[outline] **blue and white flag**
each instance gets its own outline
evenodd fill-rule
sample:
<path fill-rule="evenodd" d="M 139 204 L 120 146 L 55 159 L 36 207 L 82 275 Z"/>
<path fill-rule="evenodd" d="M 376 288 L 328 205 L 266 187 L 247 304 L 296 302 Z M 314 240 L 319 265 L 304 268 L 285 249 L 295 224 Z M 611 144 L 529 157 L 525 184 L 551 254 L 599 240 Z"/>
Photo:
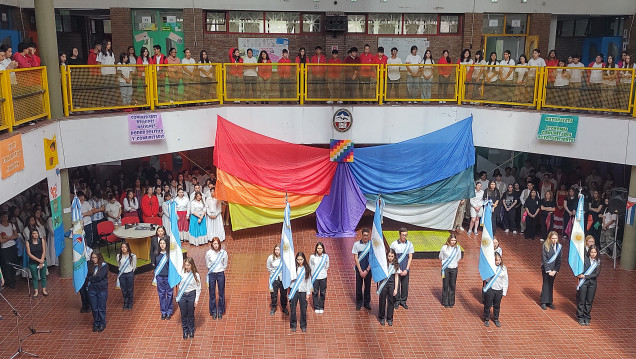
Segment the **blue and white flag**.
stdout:
<path fill-rule="evenodd" d="M 286 206 L 284 212 L 284 220 L 282 228 L 282 232 L 280 245 L 282 266 L 282 283 L 284 288 L 286 289 L 290 287 L 292 281 L 296 279 L 297 275 L 295 259 L 295 255 L 292 236 L 290 216 L 291 212 L 290 206 L 288 202 L 286 202 Z"/>
<path fill-rule="evenodd" d="M 376 206 L 371 234 L 371 244 L 372 242 L 371 250 L 369 254 L 369 261 L 372 277 L 374 282 L 378 283 L 387 278 L 388 276 L 388 272 L 386 256 L 386 249 L 385 247 L 382 229 L 382 221 L 384 202 L 380 197 L 376 202 Z"/>
<path fill-rule="evenodd" d="M 628 197 L 626 207 L 626 213 L 625 220 L 627 225 L 633 226 L 634 224 L 634 219 L 636 216 L 636 198 L 632 197 Z"/>
<path fill-rule="evenodd" d="M 482 234 L 479 261 L 479 270 L 482 280 L 485 280 L 494 276 L 496 272 L 495 257 L 494 253 L 492 225 L 492 201 L 488 200 L 485 205 L 484 212 L 482 216 L 484 223 Z"/>
<path fill-rule="evenodd" d="M 72 226 L 71 233 L 73 246 L 73 285 L 76 293 L 81 289 L 85 282 L 88 270 L 86 256 L 85 236 L 82 216 L 81 213 L 81 204 L 79 198 L 75 195 L 71 205 L 71 213 L 73 225 Z"/>
<path fill-rule="evenodd" d="M 584 212 L 584 196 L 580 193 L 575 218 L 573 222 L 570 240 L 568 262 L 575 276 L 580 275 L 584 270 L 585 239 L 584 224 L 585 217 Z"/>
<path fill-rule="evenodd" d="M 183 256 L 177 221 L 178 219 L 176 212 L 176 202 L 171 200 L 170 209 L 170 222 L 171 222 L 169 259 L 168 280 L 170 287 L 173 288 L 181 282 L 181 277 L 183 262 Z"/>

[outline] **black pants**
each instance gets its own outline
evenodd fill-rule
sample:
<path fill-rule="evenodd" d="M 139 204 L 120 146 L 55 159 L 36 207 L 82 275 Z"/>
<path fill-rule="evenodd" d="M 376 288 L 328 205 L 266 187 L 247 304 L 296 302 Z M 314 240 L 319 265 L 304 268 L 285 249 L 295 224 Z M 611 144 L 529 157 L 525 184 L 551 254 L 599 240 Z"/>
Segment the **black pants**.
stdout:
<path fill-rule="evenodd" d="M 505 212 L 504 213 L 503 223 L 504 229 L 515 231 L 517 230 L 516 221 L 516 210 L 513 208 L 508 211 L 507 212 L 505 209 L 501 209 Z"/>
<path fill-rule="evenodd" d="M 546 272 L 542 265 L 542 270 L 543 282 L 540 300 L 541 304 L 549 305 L 553 305 L 553 289 L 554 281 L 556 276 L 551 276 Z"/>
<path fill-rule="evenodd" d="M 280 301 L 281 309 L 286 309 L 288 301 L 287 296 L 287 292 L 283 287 L 281 280 L 277 280 L 272 283 L 273 290 L 270 294 L 271 300 L 271 309 L 277 309 L 278 295 L 280 291 Z"/>
<path fill-rule="evenodd" d="M 444 278 L 442 279 L 443 283 L 442 298 L 442 305 L 447 306 L 454 306 L 455 302 L 455 296 L 456 284 L 458 269 L 456 268 L 446 268 L 444 272 L 445 274 Z"/>
<path fill-rule="evenodd" d="M 5 280 L 5 284 L 9 287 L 13 287 L 16 281 L 15 277 L 16 270 L 11 264 L 17 265 L 21 266 L 18 259 L 18 254 L 17 245 L 14 244 L 13 246 L 1 249 L 0 255 L 0 267 Z"/>
<path fill-rule="evenodd" d="M 130 272 L 124 273 L 120 276 L 120 290 L 121 288 L 124 304 L 124 306 L 128 308 L 132 308 L 133 304 L 134 282 L 134 272 Z"/>
<path fill-rule="evenodd" d="M 379 299 L 379 304 L 378 317 L 380 320 L 385 319 L 391 321 L 393 320 L 395 298 L 393 294 L 395 288 L 395 284 L 394 275 L 391 275 L 386 284 L 383 288 L 380 294 Z"/>
<path fill-rule="evenodd" d="M 408 297 L 409 277 L 409 273 L 407 272 L 408 273 L 404 276 L 398 275 L 398 289 L 395 301 L 396 304 L 402 304 L 402 305 L 406 304 L 407 299 Z"/>
<path fill-rule="evenodd" d="M 501 299 L 502 301 L 503 291 L 501 290 L 495 290 L 491 288 L 484 294 L 484 320 L 487 321 L 490 319 L 490 308 L 493 307 L 493 320 L 497 321 L 499 319 L 500 307 Z"/>
<path fill-rule="evenodd" d="M 324 310 L 325 295 L 327 286 L 327 278 L 322 279 L 316 279 L 313 285 L 313 304 L 314 310 Z"/>
<path fill-rule="evenodd" d="M 596 280 L 586 280 L 583 284 L 577 291 L 577 310 L 576 315 L 579 320 L 584 319 L 590 320 L 591 318 L 590 312 L 591 312 L 593 302 L 595 295 L 597 285 Z"/>
<path fill-rule="evenodd" d="M 554 216 L 552 212 L 541 211 L 539 217 L 540 217 L 541 235 L 543 239 L 548 240 L 547 235 L 553 230 L 554 222 Z M 546 225 L 546 221 L 548 217 L 549 215 L 550 217 L 550 225 L 548 226 Z"/>
<path fill-rule="evenodd" d="M 85 236 L 85 245 L 92 248 L 93 238 L 93 230 L 92 223 L 84 226 Z"/>
<path fill-rule="evenodd" d="M 367 99 L 371 97 L 371 77 L 364 76 L 360 76 L 359 89 L 359 94 L 360 98 Z"/>
<path fill-rule="evenodd" d="M 525 219 L 526 223 L 526 228 L 524 233 L 524 237 L 527 239 L 534 239 L 536 234 L 536 217 L 534 218 L 529 215 L 527 215 Z"/>
<path fill-rule="evenodd" d="M 371 284 L 371 273 L 369 272 L 365 278 L 362 278 L 357 269 L 355 269 L 356 275 L 356 306 L 370 306 L 371 294 L 370 288 Z M 364 293 L 363 290 L 363 282 L 364 284 Z"/>
<path fill-rule="evenodd" d="M 256 99 L 256 98 L 264 96 L 264 94 L 260 96 L 257 93 L 257 76 L 244 76 L 243 79 L 244 79 L 245 89 L 245 97 L 248 99 Z"/>
<path fill-rule="evenodd" d="M 191 291 L 183 294 L 178 303 L 180 310 L 181 316 L 181 320 L 182 328 L 184 333 L 194 333 L 194 302 L 196 298 L 196 290 Z"/>
<path fill-rule="evenodd" d="M 303 292 L 296 292 L 295 296 L 291 299 L 290 304 L 291 313 L 290 314 L 290 328 L 295 329 L 297 326 L 297 318 L 296 313 L 297 307 L 297 303 L 300 302 L 300 325 L 301 329 L 306 328 L 307 326 L 307 305 L 308 305 L 306 297 L 307 293 Z"/>
<path fill-rule="evenodd" d="M 493 209 L 491 219 L 492 235 L 494 236 L 496 231 L 497 225 L 497 220 L 499 217 L 499 213 L 500 207 L 498 206 Z"/>
<path fill-rule="evenodd" d="M 84 284 L 79 290 L 80 295 L 83 309 L 91 309 L 91 304 L 88 295 L 87 286 L 88 288 L 88 282 L 86 278 Z"/>

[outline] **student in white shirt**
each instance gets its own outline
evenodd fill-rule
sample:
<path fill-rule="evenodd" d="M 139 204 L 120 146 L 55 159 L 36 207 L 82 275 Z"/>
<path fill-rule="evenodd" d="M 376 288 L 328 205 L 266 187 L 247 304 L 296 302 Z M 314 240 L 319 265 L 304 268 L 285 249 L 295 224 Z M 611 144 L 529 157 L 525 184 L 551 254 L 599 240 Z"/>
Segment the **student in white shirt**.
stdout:
<path fill-rule="evenodd" d="M 325 294 L 327 287 L 327 272 L 329 268 L 329 258 L 324 249 L 324 245 L 322 242 L 318 242 L 315 247 L 315 251 L 310 257 L 309 264 L 313 273 L 312 277 L 315 277 L 313 285 L 313 306 L 316 314 L 320 314 L 324 313 Z"/>
<path fill-rule="evenodd" d="M 531 101 L 532 99 L 528 91 L 528 86 L 532 86 L 534 88 L 535 83 L 528 83 L 528 67 L 527 58 L 525 54 L 521 54 L 519 58 L 519 62 L 515 70 L 515 97 L 517 102 L 522 103 L 526 103 Z"/>
<path fill-rule="evenodd" d="M 213 94 L 216 92 L 213 83 L 216 75 L 214 67 L 210 65 L 211 62 L 208 56 L 207 51 L 201 49 L 198 69 L 200 80 L 200 99 L 211 99 L 215 97 Z"/>
<path fill-rule="evenodd" d="M 91 247 L 93 240 L 93 234 L 92 221 L 91 217 L 95 211 L 89 202 L 89 201 L 85 200 L 85 195 L 82 191 L 78 191 L 77 196 L 80 201 L 81 205 L 80 209 L 83 220 L 85 235 L 85 242 L 87 247 Z"/>
<path fill-rule="evenodd" d="M 113 194 L 114 193 L 108 193 L 108 201 L 105 205 L 105 210 L 104 212 L 108 220 L 116 224 L 119 224 L 121 220 L 122 208 L 121 204 L 117 200 Z"/>
<path fill-rule="evenodd" d="M 443 245 L 440 251 L 439 256 L 442 266 L 442 279 L 443 283 L 442 294 L 442 305 L 446 308 L 453 308 L 455 301 L 455 295 L 457 276 L 457 271 L 458 263 L 462 256 L 461 248 L 457 243 L 457 237 L 452 233 L 447 240 L 445 245 Z"/>
<path fill-rule="evenodd" d="M 138 211 L 139 207 L 139 201 L 135 196 L 133 190 L 128 190 L 126 198 L 124 198 L 123 203 L 123 218 L 130 217 L 135 217 L 138 221 L 139 219 Z"/>
<path fill-rule="evenodd" d="M 184 93 L 186 100 L 191 101 L 197 99 L 196 88 L 199 83 L 197 75 L 198 70 L 198 66 L 182 66 L 183 74 L 182 80 L 184 87 Z M 187 47 L 184 51 L 184 57 L 181 61 L 181 64 L 196 64 L 196 60 L 191 57 L 191 50 Z"/>
<path fill-rule="evenodd" d="M 569 87 L 571 75 L 571 70 L 563 68 L 561 69 L 556 69 L 555 72 L 554 87 L 552 90 L 552 95 L 553 103 L 558 106 L 568 106 L 568 95 L 570 91 Z M 565 67 L 565 63 L 564 60 L 559 60 L 558 67 Z"/>
<path fill-rule="evenodd" d="M 580 55 L 572 55 L 572 61 L 574 61 L 566 66 L 571 68 L 569 85 L 571 89 L 569 93 L 570 106 L 575 107 L 580 107 L 579 100 L 580 102 L 580 90 L 582 82 L 584 78 L 584 70 L 578 68 L 583 68 L 586 66 L 580 62 Z"/>
<path fill-rule="evenodd" d="M 209 239 L 210 238 L 218 237 L 221 241 L 225 241 L 225 230 L 224 230 L 221 206 L 221 201 L 215 198 L 215 190 L 213 186 L 209 193 L 210 195 L 205 199 L 206 209 L 207 231 Z"/>
<path fill-rule="evenodd" d="M 528 63 L 529 66 L 538 67 L 545 67 L 546 65 L 545 61 L 544 59 L 540 57 L 540 50 L 538 49 L 534 49 L 532 53 L 532 56 Z M 534 83 L 536 77 L 537 71 L 536 67 L 529 70 L 528 77 L 528 83 Z"/>
<path fill-rule="evenodd" d="M 169 191 L 166 191 L 163 196 L 163 202 L 161 205 L 162 220 L 162 224 L 165 228 L 167 233 L 172 233 L 171 230 L 171 211 L 170 207 L 172 203 L 172 197 Z"/>
<path fill-rule="evenodd" d="M 486 64 L 489 66 L 485 69 L 484 92 L 484 99 L 489 101 L 493 101 L 497 99 L 498 91 L 499 68 L 496 65 L 498 64 L 496 52 L 491 52 L 489 60 Z"/>
<path fill-rule="evenodd" d="M 408 309 L 407 301 L 410 277 L 410 268 L 414 251 L 413 243 L 407 240 L 408 230 L 403 227 L 398 230 L 399 235 L 399 239 L 390 244 L 390 248 L 394 249 L 397 255 L 400 271 L 396 285 L 398 290 L 396 296 L 394 307 L 396 310 L 400 304 L 404 309 Z"/>
<path fill-rule="evenodd" d="M 433 66 L 426 66 L 429 65 L 435 64 L 435 63 L 432 57 L 432 54 L 430 50 L 426 50 L 421 62 L 425 66 L 421 66 L 422 81 L 421 96 L 422 99 L 431 99 L 431 93 L 433 77 Z"/>
<path fill-rule="evenodd" d="M 460 58 L 459 64 L 466 69 L 465 86 L 465 92 L 467 93 L 470 86 L 471 86 L 472 76 L 473 71 L 474 67 L 469 66 L 473 64 L 473 61 L 471 57 L 471 53 L 469 49 L 465 49 L 462 51 L 462 55 Z"/>
<path fill-rule="evenodd" d="M 286 315 L 290 315 L 287 306 L 288 301 L 287 294 L 287 290 L 283 288 L 282 279 L 282 269 L 278 270 L 279 266 L 282 266 L 280 252 L 280 245 L 276 244 L 271 255 L 267 258 L 266 267 L 269 273 L 269 278 L 268 278 L 271 300 L 270 307 L 271 305 L 270 315 L 274 315 L 276 311 L 278 300 L 278 296 L 280 293 L 280 303 L 282 312 Z"/>
<path fill-rule="evenodd" d="M 511 54 L 510 50 L 504 50 L 504 57 L 499 63 L 499 78 L 501 82 L 502 86 L 500 96 L 500 100 L 504 102 L 511 102 L 514 96 L 513 83 L 515 71 L 515 68 L 510 66 L 515 66 L 515 61 L 511 58 Z"/>
<path fill-rule="evenodd" d="M 125 241 L 121 243 L 119 254 L 117 254 L 118 269 L 119 267 L 116 283 L 116 288 L 121 288 L 124 303 L 123 310 L 132 310 L 134 294 L 134 272 L 137 266 L 137 256 L 131 252 L 129 244 Z"/>
<path fill-rule="evenodd" d="M 179 306 L 181 315 L 181 321 L 183 332 L 183 339 L 194 338 L 195 329 L 194 316 L 195 318 L 194 311 L 198 304 L 201 291 L 201 279 L 192 256 L 184 259 L 180 285 L 178 285 L 178 292 L 176 300 Z"/>
<path fill-rule="evenodd" d="M 470 209 L 471 221 L 469 225 L 468 234 L 473 230 L 475 234 L 478 234 L 479 220 L 481 218 L 483 211 L 483 197 L 484 191 L 482 190 L 482 186 L 481 182 L 476 182 L 475 187 L 475 197 L 470 198 Z"/>
<path fill-rule="evenodd" d="M 603 73 L 602 68 L 605 67 L 603 54 L 600 53 L 595 56 L 595 61 L 587 66 L 593 68 L 598 68 L 598 70 L 587 70 L 588 74 L 587 82 L 589 89 L 586 94 L 587 99 L 583 104 L 584 107 L 593 107 L 598 108 L 602 106 L 602 102 L 601 99 L 602 95 L 601 90 L 603 79 Z"/>
<path fill-rule="evenodd" d="M 472 93 L 471 100 L 477 100 L 481 98 L 480 94 L 484 78 L 485 71 L 485 67 L 481 66 L 472 66 L 472 91 L 466 93 Z M 475 52 L 474 65 L 485 65 L 486 63 L 483 57 L 483 53 L 480 51 Z M 475 102 L 471 103 L 475 105 Z"/>
<path fill-rule="evenodd" d="M 508 285 L 509 281 L 507 269 L 504 265 L 501 254 L 495 252 L 495 264 L 497 267 L 496 273 L 500 273 L 486 280 L 486 286 L 484 289 L 488 288 L 484 293 L 484 324 L 486 327 L 490 327 L 490 309 L 493 308 L 493 320 L 496 327 L 500 327 L 501 325 L 499 320 L 500 308 L 502 297 L 507 295 Z M 489 282 L 494 281 L 492 284 Z"/>
<path fill-rule="evenodd" d="M 257 80 L 258 76 L 257 71 L 257 66 L 243 66 L 243 78 L 245 86 L 245 95 L 247 98 L 254 99 L 261 97 L 257 92 Z M 257 58 L 253 56 L 253 50 L 248 48 L 247 52 L 247 56 L 243 59 L 243 63 L 248 64 L 257 64 Z"/>
<path fill-rule="evenodd" d="M 602 226 L 600 236 L 600 247 L 601 249 L 600 254 L 607 254 L 608 252 L 607 247 L 614 243 L 615 239 L 615 230 L 616 226 L 617 214 L 612 212 L 609 208 L 609 198 L 605 198 L 603 203 L 605 203 L 602 215 Z M 609 247 L 610 251 L 613 251 L 613 247 Z"/>
<path fill-rule="evenodd" d="M 602 107 L 606 109 L 613 109 L 617 108 L 618 102 L 616 97 L 617 93 L 616 91 L 618 83 L 618 75 L 619 71 L 616 70 L 618 67 L 615 62 L 614 57 L 608 54 L 606 63 L 602 72 Z"/>
<path fill-rule="evenodd" d="M 221 242 L 218 237 L 214 237 L 210 245 L 211 249 L 207 251 L 205 256 L 206 266 L 208 270 L 207 279 L 209 287 L 209 312 L 213 319 L 217 319 L 221 320 L 223 315 L 225 312 L 225 290 L 226 280 L 225 273 L 228 263 L 228 255 L 226 251 L 221 248 Z M 219 293 L 218 305 L 216 299 L 216 290 L 218 284 L 218 295 Z"/>
<path fill-rule="evenodd" d="M 416 99 L 420 98 L 420 66 L 406 66 L 407 72 L 407 87 L 408 97 L 411 99 Z M 411 53 L 407 56 L 405 60 L 405 64 L 409 65 L 409 64 L 413 65 L 422 63 L 422 58 L 417 54 L 418 48 L 414 44 L 410 49 Z"/>
<path fill-rule="evenodd" d="M 387 98 L 400 98 L 400 80 L 401 76 L 400 72 L 403 68 L 400 66 L 387 66 L 387 75 L 388 79 L 387 84 Z M 387 60 L 387 65 L 395 65 L 402 64 L 402 60 L 397 56 L 398 50 L 395 46 L 391 50 L 391 56 Z M 390 94 L 393 93 L 393 95 Z"/>
<path fill-rule="evenodd" d="M 176 211 L 178 218 L 178 226 L 180 239 L 183 243 L 183 241 L 189 241 L 189 231 L 190 209 L 190 201 L 182 188 L 179 188 L 177 195 L 174 199 L 176 206 Z"/>
<path fill-rule="evenodd" d="M 131 104 L 132 100 L 133 89 L 132 84 L 135 67 L 131 66 L 118 66 L 117 69 L 118 73 L 118 77 L 122 102 L 122 105 L 127 105 Z M 128 56 L 124 53 L 121 52 L 118 65 L 129 65 L 130 63 Z"/>
<path fill-rule="evenodd" d="M 290 307 L 291 311 L 290 320 L 290 327 L 292 332 L 296 332 L 297 328 L 297 305 L 300 301 L 300 325 L 302 333 L 307 331 L 307 303 L 311 294 L 311 269 L 303 252 L 298 252 L 296 255 L 296 262 L 297 278 L 291 282 L 290 299 Z M 296 292 L 292 294 L 293 288 L 297 288 Z"/>
<path fill-rule="evenodd" d="M 104 107 L 109 107 L 119 105 L 117 89 L 119 88 L 117 77 L 117 68 L 115 67 L 116 59 L 112 49 L 112 44 L 110 40 L 105 40 L 102 45 L 102 50 L 98 55 L 96 61 L 104 67 L 100 67 L 101 77 L 101 82 L 99 86 L 103 88 L 100 93 L 101 97 L 98 101 L 101 101 Z"/>

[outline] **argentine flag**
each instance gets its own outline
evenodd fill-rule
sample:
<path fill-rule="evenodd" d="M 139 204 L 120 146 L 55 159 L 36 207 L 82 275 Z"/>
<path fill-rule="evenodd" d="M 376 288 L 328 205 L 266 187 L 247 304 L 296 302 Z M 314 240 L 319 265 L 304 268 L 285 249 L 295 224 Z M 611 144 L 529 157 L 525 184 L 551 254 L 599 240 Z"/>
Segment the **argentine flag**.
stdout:
<path fill-rule="evenodd" d="M 77 196 L 75 196 L 71 205 L 71 214 L 73 225 L 71 231 L 71 235 L 73 246 L 73 285 L 76 293 L 81 289 L 85 282 L 87 274 L 87 264 L 86 255 L 85 236 L 83 224 L 83 219 L 81 213 L 81 203 Z"/>
<path fill-rule="evenodd" d="M 582 194 L 579 194 L 579 199 L 577 207 L 576 214 L 573 224 L 570 239 L 569 253 L 568 262 L 576 277 L 584 272 L 584 261 L 585 239 L 585 235 L 583 227 L 584 219 L 584 198 Z"/>
<path fill-rule="evenodd" d="M 284 220 L 282 228 L 282 232 L 280 245 L 282 266 L 282 283 L 284 288 L 286 289 L 290 287 L 292 281 L 296 279 L 297 275 L 295 260 L 295 255 L 292 236 L 290 217 L 291 210 L 288 202 L 286 202 L 286 206 L 284 212 Z"/>
<path fill-rule="evenodd" d="M 488 199 L 482 218 L 484 223 L 481 241 L 479 264 L 479 270 L 482 280 L 485 280 L 494 276 L 496 268 L 493 242 L 492 227 L 492 201 Z"/>
<path fill-rule="evenodd" d="M 170 220 L 171 224 L 169 257 L 168 280 L 170 287 L 173 288 L 181 282 L 181 277 L 183 262 L 183 255 L 180 242 L 179 231 L 177 222 L 178 218 L 176 212 L 176 204 L 174 200 L 171 200 L 170 207 Z"/>
<path fill-rule="evenodd" d="M 376 202 L 376 206 L 371 234 L 371 244 L 372 242 L 371 250 L 369 254 L 369 260 L 373 281 L 378 283 L 387 278 L 388 276 L 388 272 L 386 256 L 386 249 L 385 247 L 382 229 L 382 220 L 384 203 L 379 197 Z"/>

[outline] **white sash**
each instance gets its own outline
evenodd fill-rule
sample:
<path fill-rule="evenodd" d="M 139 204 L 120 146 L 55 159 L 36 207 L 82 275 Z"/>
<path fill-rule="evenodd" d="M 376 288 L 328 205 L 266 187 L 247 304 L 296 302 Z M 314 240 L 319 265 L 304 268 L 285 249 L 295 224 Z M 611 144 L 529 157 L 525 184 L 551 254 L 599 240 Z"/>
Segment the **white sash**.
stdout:
<path fill-rule="evenodd" d="M 556 245 L 556 249 L 554 254 L 553 255 L 546 263 L 549 264 L 553 263 L 556 259 L 559 254 L 560 254 L 562 247 L 558 242 Z"/>
<path fill-rule="evenodd" d="M 131 256 L 131 254 L 129 254 L 126 260 L 123 265 L 119 270 L 116 281 L 116 285 L 115 287 L 116 289 L 120 289 L 120 278 L 123 273 L 123 271 L 127 266 L 130 260 Z"/>
<path fill-rule="evenodd" d="M 318 266 L 314 272 L 312 273 L 311 280 L 312 286 L 315 281 L 318 275 L 322 270 L 325 264 L 326 264 L 326 260 L 328 259 L 328 255 L 327 254 L 323 254 L 320 262 Z"/>
<path fill-rule="evenodd" d="M 380 295 L 381 292 L 384 287 L 390 278 L 395 272 L 395 266 L 391 264 L 388 270 L 388 275 L 386 279 L 381 282 L 377 291 L 376 290 L 377 295 Z"/>
<path fill-rule="evenodd" d="M 154 275 L 152 283 L 155 287 L 157 285 L 157 281 L 156 279 L 159 272 L 161 272 L 161 271 L 166 264 L 167 262 L 168 253 L 166 252 L 157 266 L 154 272 Z"/>
<path fill-rule="evenodd" d="M 497 267 L 497 270 L 495 274 L 487 284 L 484 288 L 483 291 L 484 293 L 488 291 L 492 286 L 497 279 L 500 274 L 501 274 L 503 266 L 501 266 L 501 265 Z"/>
<path fill-rule="evenodd" d="M 282 270 L 282 259 L 281 259 L 278 266 L 273 273 L 270 274 L 269 281 L 269 288 L 270 292 L 273 292 L 273 283 L 276 281 Z"/>
<path fill-rule="evenodd" d="M 194 278 L 192 271 L 191 273 L 190 271 L 188 275 L 185 279 L 180 286 L 179 291 L 176 297 L 176 300 L 178 303 L 185 292 L 186 288 L 188 287 L 190 283 Z"/>
<path fill-rule="evenodd" d="M 411 242 L 407 240 L 405 247 L 405 251 L 402 253 L 398 259 L 398 263 L 402 263 L 402 262 L 407 256 L 411 247 Z"/>
<path fill-rule="evenodd" d="M 295 281 L 293 286 L 292 287 L 288 296 L 288 299 L 292 299 L 295 295 L 299 288 L 300 284 L 304 279 L 305 273 L 305 269 L 306 268 L 302 267 L 300 273 L 299 272 L 297 278 Z"/>
<path fill-rule="evenodd" d="M 224 256 L 226 252 L 222 249 L 219 253 L 209 269 L 207 277 L 207 285 L 209 288 L 209 281 L 210 283 L 209 274 L 213 273 L 213 272 L 221 262 L 221 261 Z"/>
<path fill-rule="evenodd" d="M 458 247 L 459 246 L 455 245 L 451 254 L 442 264 L 441 274 L 442 278 L 445 278 L 445 273 L 444 275 L 445 270 L 448 266 L 454 259 L 457 253 Z"/>
<path fill-rule="evenodd" d="M 591 274 L 595 269 L 598 265 L 598 260 L 592 262 L 589 268 L 585 271 L 584 275 L 586 276 Z M 585 278 L 580 278 L 577 286 L 577 290 L 583 285 L 586 280 Z"/>
<path fill-rule="evenodd" d="M 371 247 L 371 241 L 368 241 L 366 245 L 362 252 L 358 257 L 358 262 L 359 262 L 367 256 L 370 251 Z"/>

